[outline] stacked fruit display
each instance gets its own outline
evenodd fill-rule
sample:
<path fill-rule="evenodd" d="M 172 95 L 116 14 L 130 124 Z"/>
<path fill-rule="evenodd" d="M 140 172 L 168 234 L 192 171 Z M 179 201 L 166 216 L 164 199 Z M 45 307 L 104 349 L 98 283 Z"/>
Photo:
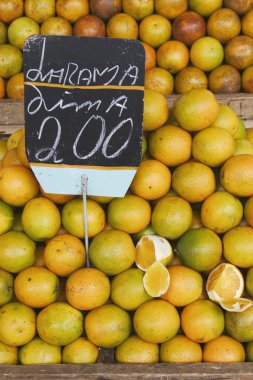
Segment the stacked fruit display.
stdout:
<path fill-rule="evenodd" d="M 195 87 L 208 88 L 215 93 L 253 92 L 253 7 L 252 0 L 215 0 L 211 1 L 195 0 L 89 0 L 0 0 L 0 98 L 7 97 L 15 99 L 23 99 L 22 51 L 25 39 L 31 35 L 36 34 L 89 36 L 98 37 L 138 38 L 143 43 L 146 53 L 146 87 L 168 95 L 174 92 L 181 93 Z"/>
<path fill-rule="evenodd" d="M 143 159 L 127 194 L 122 198 L 90 197 L 87 201 L 90 269 L 85 264 L 87 257 L 84 244 L 83 201 L 80 197 L 44 193 L 30 169 L 25 154 L 23 129 L 16 131 L 7 140 L 1 140 L 0 205 L 0 364 L 96 363 L 100 348 L 115 348 L 115 361 L 131 363 L 179 362 L 234 362 L 253 361 L 253 129 L 246 130 L 243 123 L 229 106 L 218 104 L 213 94 L 208 89 L 193 89 L 179 96 L 173 108 L 169 110 L 165 96 L 146 88 L 144 99 L 144 120 Z"/>

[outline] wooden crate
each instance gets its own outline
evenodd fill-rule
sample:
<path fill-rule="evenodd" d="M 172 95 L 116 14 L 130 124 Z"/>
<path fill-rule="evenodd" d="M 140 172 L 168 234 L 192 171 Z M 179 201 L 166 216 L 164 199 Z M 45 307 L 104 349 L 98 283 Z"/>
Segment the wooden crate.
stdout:
<path fill-rule="evenodd" d="M 10 134 L 15 130 L 24 126 L 24 106 L 23 101 L 16 101 L 7 99 L 0 101 L 0 135 L 6 135 Z M 237 115 L 241 117 L 244 121 L 247 127 L 253 127 L 253 95 L 249 94 L 237 93 L 239 94 L 221 95 L 217 95 L 218 101 L 229 105 L 236 111 Z M 172 107 L 178 95 L 172 95 L 167 98 L 168 100 L 169 107 Z"/>

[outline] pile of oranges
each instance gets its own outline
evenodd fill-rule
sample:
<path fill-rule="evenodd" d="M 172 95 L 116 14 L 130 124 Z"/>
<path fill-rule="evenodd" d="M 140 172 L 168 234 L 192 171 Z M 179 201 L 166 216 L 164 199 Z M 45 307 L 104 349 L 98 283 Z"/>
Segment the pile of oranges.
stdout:
<path fill-rule="evenodd" d="M 243 122 L 229 106 L 218 103 L 213 93 L 206 89 L 193 89 L 179 96 L 173 108 L 169 108 L 164 95 L 146 88 L 144 98 L 144 116 L 143 159 L 127 193 L 123 198 L 115 198 L 90 196 L 87 201 L 89 252 L 86 252 L 84 242 L 83 202 L 80 196 L 48 194 L 41 188 L 29 166 L 25 152 L 24 129 L 17 130 L 6 140 L 0 140 L 0 364 L 14 364 L 94 363 L 98 361 L 100 348 L 115 348 L 115 361 L 123 363 L 189 362 L 236 362 L 253 361 L 253 128 L 246 129 Z M 92 266 L 87 266 L 87 255 Z"/>
<path fill-rule="evenodd" d="M 253 92 L 252 80 L 253 76 L 253 7 L 252 0 L 215 0 L 206 2 L 202 0 L 98 0 L 0 0 L 0 99 L 6 97 L 14 99 L 23 99 L 23 94 L 22 51 L 25 39 L 31 35 L 36 34 L 91 37 L 105 37 L 139 39 L 143 44 L 146 54 L 146 87 L 162 93 L 167 96 L 175 92 L 181 94 L 192 88 L 208 88 L 215 93 L 236 93 L 242 91 L 249 93 Z"/>

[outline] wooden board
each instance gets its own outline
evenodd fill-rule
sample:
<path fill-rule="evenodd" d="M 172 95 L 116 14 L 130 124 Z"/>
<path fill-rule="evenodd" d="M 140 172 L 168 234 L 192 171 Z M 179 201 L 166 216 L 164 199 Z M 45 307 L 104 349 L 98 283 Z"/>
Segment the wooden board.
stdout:
<path fill-rule="evenodd" d="M 134 364 L 101 364 L 79 365 L 43 365 L 21 366 L 0 366 L 0 380 L 18 379 L 19 380 L 37 380 L 41 379 L 50 380 L 54 380 L 58 379 L 67 380 L 71 379 L 78 380 L 139 380 L 143 379 L 154 380 L 229 380 L 252 380 L 253 376 L 253 363 L 235 363 L 227 364 L 217 363 L 211 364 L 207 363 L 189 364 L 154 364 L 150 365 Z"/>

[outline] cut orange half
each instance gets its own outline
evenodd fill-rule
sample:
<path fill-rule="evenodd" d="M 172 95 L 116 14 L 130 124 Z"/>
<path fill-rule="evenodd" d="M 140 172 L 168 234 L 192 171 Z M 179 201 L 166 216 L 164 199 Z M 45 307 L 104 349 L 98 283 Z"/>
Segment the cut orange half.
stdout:
<path fill-rule="evenodd" d="M 167 269 L 161 262 L 157 261 L 157 262 L 153 263 L 147 270 L 143 278 L 143 284 L 146 291 L 151 297 L 159 297 L 161 296 L 168 290 L 170 282 L 170 277 L 169 273 Z"/>
<path fill-rule="evenodd" d="M 244 286 L 244 280 L 242 275 L 240 271 L 237 267 L 232 264 L 228 263 L 222 263 L 212 270 L 208 277 L 206 285 L 206 290 L 209 297 L 212 301 L 220 302 L 221 301 L 231 300 L 235 298 L 240 298 L 243 292 Z"/>
<path fill-rule="evenodd" d="M 141 238 L 138 242 L 136 246 L 136 253 L 135 262 L 138 268 L 144 271 L 146 271 L 152 264 L 156 262 L 160 262 L 166 266 L 172 262 L 173 258 L 173 251 L 171 246 L 169 242 L 165 238 L 155 235 L 146 235 Z"/>
<path fill-rule="evenodd" d="M 249 308 L 253 306 L 253 301 L 249 299 L 243 298 L 236 298 L 234 299 L 221 301 L 219 302 L 221 307 L 225 310 L 229 311 L 230 312 L 242 312 Z"/>

